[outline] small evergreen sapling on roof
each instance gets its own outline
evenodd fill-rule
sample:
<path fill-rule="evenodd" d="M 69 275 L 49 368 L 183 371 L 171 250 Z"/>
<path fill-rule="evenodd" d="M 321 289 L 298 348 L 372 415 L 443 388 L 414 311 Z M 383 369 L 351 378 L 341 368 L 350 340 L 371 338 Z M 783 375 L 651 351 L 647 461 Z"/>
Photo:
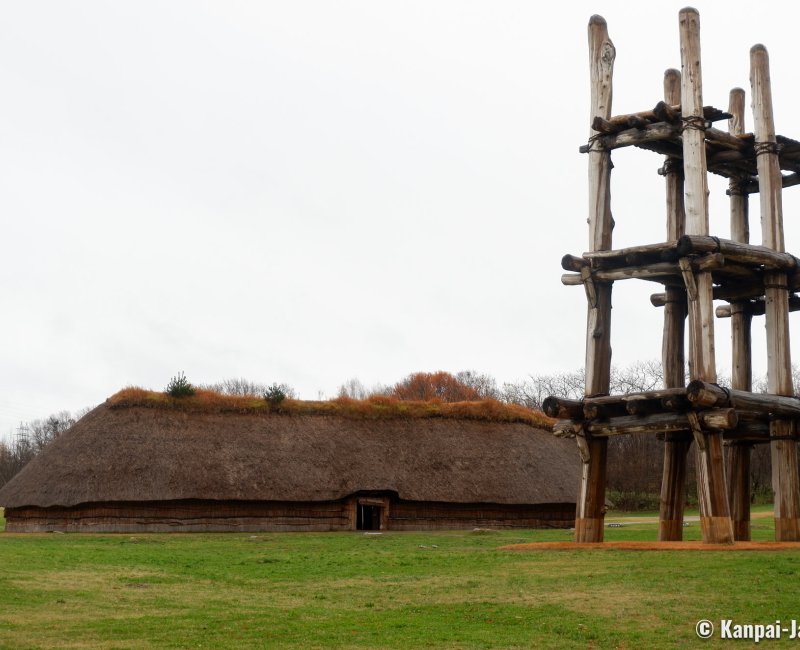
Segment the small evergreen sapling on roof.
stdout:
<path fill-rule="evenodd" d="M 166 388 L 166 393 L 171 396 L 177 398 L 193 396 L 196 392 L 194 386 L 186 379 L 185 374 L 182 372 L 174 377 L 172 377 Z"/>

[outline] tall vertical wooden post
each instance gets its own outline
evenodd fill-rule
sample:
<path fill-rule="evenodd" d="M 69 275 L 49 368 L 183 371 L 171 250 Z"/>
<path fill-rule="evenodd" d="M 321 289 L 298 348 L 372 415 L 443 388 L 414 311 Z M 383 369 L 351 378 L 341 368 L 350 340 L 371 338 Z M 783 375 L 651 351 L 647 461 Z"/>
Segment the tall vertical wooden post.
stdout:
<path fill-rule="evenodd" d="M 768 54 L 764 45 L 756 45 L 751 50 L 751 86 L 758 173 L 763 245 L 782 252 L 784 248 L 782 208 L 782 183 L 778 158 L 773 114 Z M 774 497 L 775 534 L 778 541 L 800 541 L 800 484 L 798 473 L 797 442 L 793 437 L 795 433 L 793 422 L 777 420 L 770 423 L 772 474 Z M 785 273 L 765 273 L 767 349 L 768 359 L 768 392 L 780 395 L 793 395 L 789 340 L 787 279 Z"/>
<path fill-rule="evenodd" d="M 602 542 L 604 530 L 607 442 L 605 438 L 592 438 L 588 436 L 577 438 L 581 448 L 582 472 L 576 515 L 576 542 Z M 610 381 L 610 325 L 612 284 L 598 283 L 588 305 L 585 374 L 585 390 L 587 395 L 608 394 Z M 613 222 L 610 205 L 610 175 L 612 166 L 609 152 L 594 142 L 589 155 L 589 211 L 590 251 L 611 249 Z M 591 98 L 590 124 L 596 115 L 608 119 L 611 115 L 612 83 L 615 48 L 608 35 L 606 20 L 595 14 L 590 20 L 588 30 L 590 57 Z M 597 133 L 590 127 L 590 137 Z"/>
<path fill-rule="evenodd" d="M 686 230 L 689 235 L 709 235 L 707 172 L 705 147 L 699 26 L 699 14 L 695 8 L 685 8 L 680 11 L 680 33 L 682 74 L 681 99 L 684 128 L 682 132 L 685 188 Z M 733 543 L 733 533 L 726 488 L 725 471 L 721 432 L 704 432 L 696 425 L 693 431 L 697 448 L 697 476 L 701 526 L 703 541 L 707 543 Z M 716 369 L 715 365 L 712 278 L 710 272 L 698 272 L 691 287 L 687 286 L 690 350 L 689 364 L 691 378 L 716 383 Z"/>
<path fill-rule="evenodd" d="M 750 516 L 751 481 L 750 476 L 751 444 L 735 442 L 728 447 L 727 461 L 728 477 L 728 490 L 735 541 L 747 541 L 751 539 Z M 746 391 L 752 391 L 751 313 L 746 309 L 746 302 L 733 302 L 731 306 L 732 370 L 731 388 Z M 739 180 L 731 179 L 729 184 L 730 204 L 730 220 L 731 240 L 749 244 L 749 200 Z M 729 133 L 739 136 L 745 132 L 744 123 L 745 91 L 739 88 L 733 88 L 729 97 L 729 112 L 732 116 L 728 123 Z"/>
<path fill-rule="evenodd" d="M 659 541 L 678 541 L 682 539 L 684 509 L 686 497 L 686 477 L 687 455 L 691 442 L 691 435 L 667 433 L 665 437 L 664 458 L 660 504 Z M 685 383 L 684 340 L 684 324 L 686 316 L 686 291 L 676 287 L 665 287 L 664 325 L 662 343 L 662 363 L 665 388 L 683 387 Z M 667 158 L 664 165 L 664 174 L 666 182 L 667 228 L 667 241 L 675 241 L 685 234 L 685 221 L 683 172 L 680 160 L 673 158 Z M 664 75 L 664 99 L 670 105 L 681 104 L 681 82 L 680 71 L 670 68 Z"/>

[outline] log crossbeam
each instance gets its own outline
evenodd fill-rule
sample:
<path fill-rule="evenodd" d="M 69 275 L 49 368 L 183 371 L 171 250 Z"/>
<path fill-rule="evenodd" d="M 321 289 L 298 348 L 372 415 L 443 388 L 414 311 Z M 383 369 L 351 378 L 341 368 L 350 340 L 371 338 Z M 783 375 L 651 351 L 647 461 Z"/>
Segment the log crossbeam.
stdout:
<path fill-rule="evenodd" d="M 768 247 L 739 242 L 728 239 L 703 235 L 685 235 L 676 240 L 611 250 L 584 252 L 581 257 L 569 255 L 562 258 L 562 269 L 570 271 L 578 271 L 583 267 L 589 266 L 594 270 L 613 270 L 628 266 L 636 266 L 668 262 L 675 262 L 682 257 L 721 254 L 725 261 L 740 264 L 756 269 L 763 269 L 792 271 L 800 267 L 800 260 L 791 254 L 774 250 Z"/>
<path fill-rule="evenodd" d="M 553 428 L 556 437 L 601 439 L 619 435 L 654 434 L 666 441 L 678 440 L 684 435 L 697 440 L 700 435 L 720 434 L 726 445 L 759 444 L 783 440 L 797 441 L 800 437 L 800 399 L 766 394 L 757 394 L 722 388 L 714 384 L 692 382 L 688 388 L 575 400 L 548 397 L 543 410 L 549 415 L 559 419 Z M 774 431 L 773 422 L 781 422 L 785 425 L 780 435 Z"/>
<path fill-rule="evenodd" d="M 680 105 L 670 106 L 662 101 L 653 109 L 632 114 L 616 116 L 606 119 L 597 115 L 591 124 L 595 132 L 588 143 L 579 147 L 579 152 L 606 151 L 632 146 L 653 151 L 668 156 L 678 164 L 682 159 L 682 134 L 684 129 Z M 746 194 L 759 193 L 757 157 L 758 153 L 754 133 L 732 134 L 712 127 L 712 123 L 731 118 L 731 114 L 707 105 L 703 109 L 705 124 L 704 138 L 708 171 L 739 182 L 739 189 Z M 788 173 L 782 177 L 783 187 L 790 187 L 800 184 L 800 142 L 789 137 L 778 135 L 776 139 L 778 168 Z"/>
<path fill-rule="evenodd" d="M 710 272 L 713 280 L 713 298 L 733 301 L 759 298 L 765 295 L 764 275 L 771 269 L 787 270 L 787 291 L 800 291 L 800 264 L 795 256 L 784 253 L 771 256 L 763 252 L 759 246 L 742 245 L 746 250 L 727 252 L 706 252 L 690 253 L 674 261 L 652 261 L 652 257 L 634 264 L 629 264 L 630 257 L 607 257 L 598 262 L 587 253 L 583 258 L 567 254 L 562 260 L 562 269 L 572 272 L 561 275 L 561 282 L 566 286 L 584 286 L 591 297 L 592 288 L 586 286 L 588 280 L 594 283 L 610 283 L 621 280 L 636 279 L 656 282 L 668 287 L 683 287 L 688 273 Z M 667 296 L 655 294 L 651 301 L 656 306 L 663 306 Z M 682 249 L 676 248 L 665 251 L 664 258 L 671 258 Z M 719 317 L 727 317 L 722 311 Z"/>

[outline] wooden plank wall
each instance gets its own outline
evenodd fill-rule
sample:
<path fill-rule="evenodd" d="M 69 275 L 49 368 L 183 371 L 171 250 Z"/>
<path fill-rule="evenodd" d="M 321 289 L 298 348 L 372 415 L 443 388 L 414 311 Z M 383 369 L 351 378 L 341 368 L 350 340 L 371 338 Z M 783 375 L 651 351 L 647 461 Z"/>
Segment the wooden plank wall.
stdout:
<path fill-rule="evenodd" d="M 389 525 L 390 530 L 435 530 L 483 528 L 572 528 L 575 524 L 575 504 L 549 504 L 530 506 L 525 505 L 481 504 L 450 504 L 400 501 L 393 504 Z"/>
<path fill-rule="evenodd" d="M 248 532 L 269 531 L 282 532 L 343 531 L 355 529 L 355 507 L 357 497 L 334 502 L 265 502 L 257 503 L 235 502 L 157 502 L 114 504 L 93 504 L 70 508 L 15 508 L 6 510 L 6 531 L 11 532 L 169 532 Z M 570 528 L 574 526 L 575 504 L 506 505 L 500 504 L 455 504 L 432 502 L 391 501 L 390 507 L 383 510 L 389 515 L 381 521 L 383 529 L 398 530 L 468 529 L 478 527 L 521 528 Z"/>

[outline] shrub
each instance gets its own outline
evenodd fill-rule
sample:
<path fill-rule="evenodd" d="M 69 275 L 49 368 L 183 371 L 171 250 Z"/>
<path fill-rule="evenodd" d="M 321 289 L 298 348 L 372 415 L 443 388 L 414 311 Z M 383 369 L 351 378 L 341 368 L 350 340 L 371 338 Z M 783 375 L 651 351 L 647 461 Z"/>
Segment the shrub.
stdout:
<path fill-rule="evenodd" d="M 283 386 L 273 383 L 264 393 L 264 399 L 269 403 L 271 410 L 278 410 L 281 404 L 286 398 L 287 396 Z"/>
<path fill-rule="evenodd" d="M 168 384 L 165 392 L 169 395 L 176 398 L 195 396 L 195 389 L 191 383 L 186 378 L 182 371 L 180 374 L 172 378 Z"/>
<path fill-rule="evenodd" d="M 481 399 L 481 395 L 477 389 L 453 376 L 450 372 L 438 371 L 433 373 L 421 372 L 411 374 L 394 386 L 391 392 L 391 396 L 403 401 L 422 401 L 439 400 L 443 402 L 477 401 Z"/>

